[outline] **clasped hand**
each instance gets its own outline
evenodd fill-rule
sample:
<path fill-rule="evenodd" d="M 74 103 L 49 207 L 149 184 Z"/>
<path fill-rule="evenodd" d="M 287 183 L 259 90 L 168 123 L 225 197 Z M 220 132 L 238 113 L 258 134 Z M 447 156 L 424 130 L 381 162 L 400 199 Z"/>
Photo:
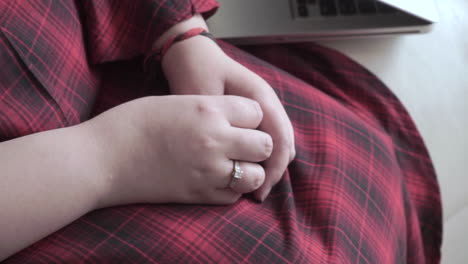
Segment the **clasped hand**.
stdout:
<path fill-rule="evenodd" d="M 100 156 L 101 175 L 109 175 L 103 182 L 104 190 L 99 207 L 133 203 L 227 204 L 235 202 L 245 193 L 253 192 L 257 199 L 263 201 L 277 182 L 281 179 L 288 165 L 295 155 L 293 129 L 285 110 L 273 89 L 259 76 L 230 58 L 210 39 L 200 36 L 176 44 L 168 51 L 162 61 L 163 69 L 168 80 L 172 93 L 177 95 L 141 98 L 116 107 L 81 125 L 85 131 L 91 131 L 97 142 L 97 150 L 107 150 Z M 232 186 L 233 163 L 237 159 L 243 172 L 241 179 Z"/>
<path fill-rule="evenodd" d="M 264 182 L 254 193 L 257 199 L 263 201 L 269 193 L 272 187 L 280 180 L 288 165 L 295 156 L 294 135 L 291 122 L 287 115 L 285 110 L 276 94 L 266 81 L 256 74 L 229 57 L 211 40 L 202 36 L 198 36 L 174 45 L 167 53 L 162 62 L 164 73 L 169 82 L 172 94 L 224 95 L 234 95 L 252 99 L 259 103 L 263 113 L 263 118 L 257 128 L 271 136 L 273 140 L 273 150 L 271 156 L 262 163 L 266 177 Z M 237 159 L 247 162 L 253 167 L 255 160 L 249 160 L 248 156 L 242 156 Z"/>

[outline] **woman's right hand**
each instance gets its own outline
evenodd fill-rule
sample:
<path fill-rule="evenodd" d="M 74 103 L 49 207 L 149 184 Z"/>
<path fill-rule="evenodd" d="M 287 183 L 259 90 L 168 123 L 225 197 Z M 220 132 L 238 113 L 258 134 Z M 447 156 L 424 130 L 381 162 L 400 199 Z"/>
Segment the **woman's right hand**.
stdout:
<path fill-rule="evenodd" d="M 105 180 L 106 191 L 99 207 L 133 203 L 179 203 L 228 204 L 237 201 L 243 193 L 252 192 L 263 184 L 265 177 L 264 169 L 257 163 L 269 158 L 273 148 L 273 141 L 269 135 L 256 129 L 262 121 L 263 115 L 259 104 L 252 100 L 235 96 L 165 96 L 141 98 L 116 107 L 81 125 L 91 131 L 100 149 L 104 149 L 103 158 L 104 168 L 110 168 L 109 176 Z M 229 189 L 233 167 L 233 160 L 239 160 L 244 176 Z"/>

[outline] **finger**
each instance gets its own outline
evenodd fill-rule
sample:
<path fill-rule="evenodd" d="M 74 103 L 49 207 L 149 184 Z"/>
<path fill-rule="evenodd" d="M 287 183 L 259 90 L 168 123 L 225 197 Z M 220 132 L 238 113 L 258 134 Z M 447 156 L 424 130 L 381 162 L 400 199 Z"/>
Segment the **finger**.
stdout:
<path fill-rule="evenodd" d="M 226 81 L 226 92 L 229 94 L 234 94 L 251 98 L 259 102 L 262 108 L 264 115 L 262 122 L 259 129 L 266 132 L 272 136 L 274 148 L 271 157 L 265 161 L 265 165 L 266 177 L 265 182 L 254 194 L 259 200 L 263 201 L 269 193 L 271 189 L 282 177 L 291 159 L 294 155 L 294 134 L 292 126 L 286 112 L 274 90 L 269 86 L 267 82 L 257 75 L 244 68 L 236 72 L 238 75 L 232 73 Z"/>
<path fill-rule="evenodd" d="M 294 135 L 291 124 L 287 116 L 285 111 L 279 111 L 279 107 L 275 107 L 276 104 L 265 104 L 265 114 L 264 121 L 259 129 L 263 131 L 266 131 L 272 136 L 274 145 L 273 152 L 269 159 L 264 162 L 266 174 L 266 179 L 264 185 L 259 188 L 255 193 L 255 197 L 261 201 L 265 200 L 274 185 L 280 181 L 295 151 L 291 151 L 294 149 Z M 281 105 L 278 101 L 280 107 Z"/>
<path fill-rule="evenodd" d="M 224 99 L 219 103 L 222 103 L 222 108 L 227 119 L 230 124 L 235 127 L 242 128 L 253 129 L 257 128 L 260 124 L 263 118 L 263 113 L 261 108 L 259 104 L 255 101 L 250 99 L 237 96 L 224 96 L 220 98 Z"/>
<path fill-rule="evenodd" d="M 228 135 L 226 150 L 226 157 L 232 160 L 237 160 L 253 162 L 260 162 L 265 160 L 270 157 L 273 150 L 273 141 L 270 135 L 262 131 L 249 129 L 233 128 Z"/>
<path fill-rule="evenodd" d="M 256 100 L 260 105 L 263 111 L 264 116 L 263 120 L 271 118 L 273 122 L 275 122 L 274 126 L 271 126 L 267 129 L 272 129 L 274 130 L 260 129 L 268 132 L 277 130 L 282 131 L 282 137 L 288 139 L 290 143 L 290 154 L 288 159 L 290 163 L 294 159 L 295 155 L 294 133 L 293 128 L 285 109 L 277 95 L 270 85 L 262 78 L 256 74 L 255 74 L 243 66 L 239 65 L 236 70 L 226 78 L 226 93 L 242 96 Z"/>
<path fill-rule="evenodd" d="M 264 201 L 269 194 L 273 186 L 277 184 L 281 179 L 288 166 L 290 157 L 290 146 L 283 143 L 278 145 L 269 159 L 264 162 L 266 177 L 264 182 L 262 186 L 255 191 L 254 196 L 260 201 Z"/>
<path fill-rule="evenodd" d="M 224 184 L 219 187 L 219 189 L 230 189 L 236 193 L 240 193 L 240 194 L 253 192 L 257 189 L 264 183 L 265 177 L 265 172 L 262 166 L 256 163 L 244 162 L 239 162 L 239 166 L 241 170 L 240 178 L 233 177 L 234 167 L 234 162 L 232 162 L 232 166 L 227 174 L 227 176 L 224 181 Z"/>
<path fill-rule="evenodd" d="M 273 186 L 277 184 L 281 179 L 288 165 L 291 161 L 291 157 L 296 154 L 292 150 L 294 147 L 294 135 L 290 121 L 285 112 L 286 111 L 277 112 L 277 109 L 273 107 L 267 106 L 265 121 L 260 128 L 265 131 L 268 131 L 272 136 L 274 144 L 273 152 L 269 159 L 264 162 L 266 177 L 265 183 L 255 192 L 255 197 L 261 201 L 264 201 L 269 194 Z"/>

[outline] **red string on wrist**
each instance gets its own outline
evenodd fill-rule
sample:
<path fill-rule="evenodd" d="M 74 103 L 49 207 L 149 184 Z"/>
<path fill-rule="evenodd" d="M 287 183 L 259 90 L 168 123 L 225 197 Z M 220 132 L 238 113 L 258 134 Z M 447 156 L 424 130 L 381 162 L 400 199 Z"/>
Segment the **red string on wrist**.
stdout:
<path fill-rule="evenodd" d="M 160 63 L 162 59 L 167 52 L 175 43 L 194 37 L 199 35 L 207 37 L 214 41 L 217 44 L 216 40 L 212 34 L 208 32 L 203 28 L 193 28 L 183 33 L 173 36 L 164 42 L 164 43 L 160 49 L 153 51 L 145 57 L 143 65 L 144 67 L 144 71 L 148 73 L 150 72 L 157 71 L 157 69 L 160 69 Z"/>
<path fill-rule="evenodd" d="M 159 56 L 161 56 L 157 59 L 162 59 L 169 49 L 176 43 L 193 37 L 197 36 L 203 32 L 207 31 L 203 28 L 193 28 L 184 33 L 179 34 L 167 40 L 161 48 L 159 52 Z"/>
<path fill-rule="evenodd" d="M 171 47 L 176 43 L 196 36 L 201 35 L 209 38 L 215 41 L 214 37 L 208 32 L 203 28 L 194 28 L 182 33 L 174 36 L 168 39 L 157 52 L 156 52 L 149 56 L 158 61 L 161 61 L 164 56 Z"/>

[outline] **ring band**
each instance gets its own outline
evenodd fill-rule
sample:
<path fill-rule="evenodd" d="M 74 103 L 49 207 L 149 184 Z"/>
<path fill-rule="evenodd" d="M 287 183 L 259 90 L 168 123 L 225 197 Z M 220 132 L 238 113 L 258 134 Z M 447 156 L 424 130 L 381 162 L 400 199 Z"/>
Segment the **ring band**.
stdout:
<path fill-rule="evenodd" d="M 231 181 L 229 185 L 229 187 L 231 187 L 232 188 L 236 181 L 241 179 L 243 174 L 243 170 L 242 172 L 239 161 L 235 160 L 233 161 L 234 167 L 233 171 L 231 175 L 232 175 Z"/>

